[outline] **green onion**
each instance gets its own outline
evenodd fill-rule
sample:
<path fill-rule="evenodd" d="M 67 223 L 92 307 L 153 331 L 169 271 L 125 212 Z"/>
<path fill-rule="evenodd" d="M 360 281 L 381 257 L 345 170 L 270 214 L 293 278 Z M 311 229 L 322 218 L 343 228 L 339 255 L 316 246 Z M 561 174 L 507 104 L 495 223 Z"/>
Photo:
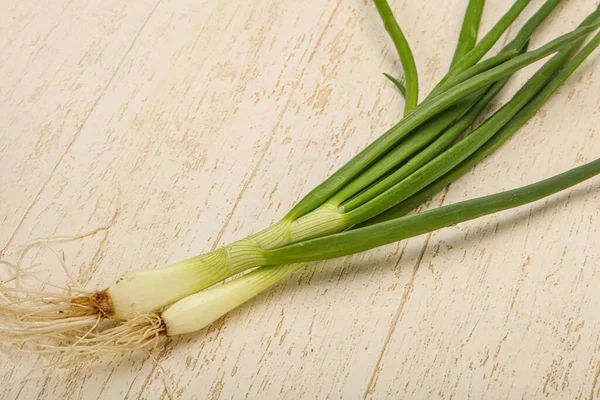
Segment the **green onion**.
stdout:
<path fill-rule="evenodd" d="M 260 232 L 211 252 L 168 266 L 147 271 L 130 272 L 117 279 L 104 291 L 88 294 L 82 289 L 75 298 L 71 293 L 53 297 L 43 293 L 28 293 L 0 285 L 0 318 L 7 326 L 0 326 L 0 334 L 30 341 L 50 338 L 68 344 L 69 351 L 89 354 L 100 348 L 133 349 L 148 345 L 162 334 L 174 335 L 199 329 L 304 266 L 304 262 L 344 256 L 541 199 L 600 173 L 600 160 L 533 185 L 408 216 L 409 212 L 462 175 L 503 143 L 533 115 L 600 43 L 600 33 L 579 51 L 584 40 L 600 23 L 600 8 L 588 16 L 580 27 L 528 52 L 527 44 L 532 34 L 557 6 L 559 0 L 548 0 L 525 24 L 513 40 L 496 55 L 480 62 L 530 1 L 518 0 L 481 41 L 476 41 L 484 1 L 469 1 L 449 72 L 423 102 L 418 104 L 418 77 L 410 48 L 386 1 L 374 1 L 399 54 L 406 76 L 406 96 L 405 117 L 306 196 L 280 221 Z M 514 73 L 535 62 L 554 54 L 507 103 L 468 134 L 469 130 Z M 125 320 L 108 330 L 95 329 L 102 316 Z M 220 286 L 200 292 L 235 275 L 257 267 L 254 271 Z M 162 314 L 156 312 L 171 304 Z"/>
<path fill-rule="evenodd" d="M 186 260 L 171 266 L 149 271 L 127 273 L 109 287 L 115 311 L 112 315 L 121 318 L 152 311 L 164 305 L 203 289 L 250 268 L 264 264 L 263 251 L 296 242 L 341 231 L 372 217 L 404 199 L 395 196 L 400 192 L 406 197 L 421 189 L 422 182 L 411 176 L 411 185 L 395 186 L 376 198 L 348 213 L 343 213 L 334 205 L 326 204 L 310 213 L 291 219 L 290 214 L 281 221 L 264 231 L 215 251 Z M 329 179 L 335 178 L 350 168 L 356 168 L 368 158 L 374 158 L 393 146 L 395 137 L 416 127 L 457 101 L 537 60 L 561 49 L 582 37 L 593 29 L 593 25 L 582 27 L 555 40 L 537 50 L 519 55 L 499 66 L 468 79 L 434 98 L 425 101 L 404 118 L 402 122 L 379 139 Z M 516 99 L 498 113 L 492 121 L 504 124 L 531 96 L 531 91 L 524 91 L 517 95 Z M 484 129 L 480 129 L 481 135 L 471 135 L 460 148 L 477 148 L 498 130 L 496 124 L 489 123 Z M 437 158 L 413 174 L 420 177 L 423 169 L 438 177 L 456 163 L 446 156 L 439 162 Z M 158 282 L 169 290 L 147 290 Z M 539 85 L 540 77 L 527 85 L 532 86 Z M 453 155 L 457 152 L 450 149 Z"/>
<path fill-rule="evenodd" d="M 166 333 L 172 335 L 190 332 L 201 329 L 239 305 L 303 267 L 305 262 L 344 256 L 366 250 L 500 211 L 512 208 L 538 200 L 577 184 L 600 173 L 600 159 L 544 181 L 507 192 L 459 203 L 407 217 L 401 217 L 471 168 L 477 162 L 499 146 L 530 118 L 600 43 L 600 33 L 568 63 L 562 66 L 578 48 L 579 42 L 555 57 L 536 74 L 537 83 L 548 81 L 548 76 L 553 77 L 495 136 L 451 172 L 398 206 L 394 211 L 398 214 L 397 218 L 389 211 L 351 230 L 266 251 L 265 266 L 224 285 L 187 297 L 168 308 L 162 315 L 166 325 Z M 521 92 L 535 91 L 538 87 L 530 82 Z M 593 13 L 584 24 L 598 16 Z M 280 268 L 277 264 L 295 263 Z M 235 292 L 235 301 L 230 301 L 230 295 Z M 188 318 L 194 314 L 197 318 Z"/>
<path fill-rule="evenodd" d="M 600 34 L 597 34 L 584 49 L 558 71 L 552 80 L 491 140 L 445 177 L 427 188 L 424 195 L 420 193 L 399 205 L 398 209 L 383 214 L 352 230 L 285 246 L 265 252 L 265 267 L 260 268 L 240 278 L 215 288 L 189 296 L 171 306 L 162 315 L 167 327 L 166 333 L 170 335 L 186 333 L 201 329 L 239 305 L 303 267 L 305 262 L 344 256 L 356 253 L 493 213 L 527 204 L 566 189 L 600 173 L 600 159 L 544 181 L 513 190 L 451 205 L 414 215 L 403 217 L 408 212 L 454 180 L 499 146 L 532 116 L 550 96 L 600 44 Z M 577 48 L 576 44 L 572 48 L 555 57 L 538 72 L 538 77 L 556 72 L 556 67 L 570 57 Z M 228 302 L 231 291 L 236 293 L 235 301 Z M 295 263 L 281 268 L 276 265 Z M 200 318 L 188 318 L 195 314 Z"/>
<path fill-rule="evenodd" d="M 301 262 L 315 261 L 350 255 L 470 220 L 486 215 L 509 209 L 530 203 L 571 187 L 600 173 L 600 158 L 594 161 L 559 175 L 534 184 L 497 194 L 453 204 L 418 214 L 399 218 L 353 230 L 286 246 L 266 252 L 266 265 L 242 277 L 212 289 L 189 296 L 175 303 L 160 315 L 166 326 L 165 333 L 170 336 L 188 333 L 202 329 L 236 307 L 270 287 L 304 266 Z M 278 264 L 290 264 L 282 267 Z"/>

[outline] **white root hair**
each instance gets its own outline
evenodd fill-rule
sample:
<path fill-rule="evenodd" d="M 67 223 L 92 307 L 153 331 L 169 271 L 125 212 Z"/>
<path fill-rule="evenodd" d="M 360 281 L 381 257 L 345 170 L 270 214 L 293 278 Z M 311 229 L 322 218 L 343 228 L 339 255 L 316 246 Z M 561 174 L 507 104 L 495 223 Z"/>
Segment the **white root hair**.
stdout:
<path fill-rule="evenodd" d="M 120 321 L 101 330 L 100 325 L 104 322 L 100 314 L 96 316 L 96 320 L 92 327 L 86 330 L 70 331 L 69 335 L 61 340 L 48 340 L 44 343 L 37 342 L 34 347 L 27 347 L 19 351 L 42 355 L 53 356 L 53 360 L 49 363 L 33 369 L 27 374 L 25 380 L 40 371 L 46 371 L 51 368 L 57 368 L 66 367 L 71 368 L 98 361 L 104 356 L 119 355 L 143 349 L 147 350 L 147 355 L 156 363 L 163 373 L 163 377 L 168 397 L 172 398 L 167 379 L 167 374 L 162 366 L 151 353 L 152 350 L 162 350 L 165 337 L 165 327 L 161 317 L 158 313 L 153 313 L 136 317 L 127 321 Z"/>
<path fill-rule="evenodd" d="M 38 344 L 34 350 L 29 350 L 39 354 L 58 355 L 59 359 L 58 364 L 73 365 L 99 358 L 105 355 L 126 353 L 144 349 L 149 350 L 158 350 L 165 335 L 165 326 L 159 314 L 152 314 L 142 315 L 126 321 L 120 321 L 109 327 L 100 327 L 102 322 L 100 317 L 96 317 L 96 323 L 86 331 L 80 330 L 77 335 L 71 333 L 67 342 Z"/>
<path fill-rule="evenodd" d="M 0 259 L 0 263 L 8 268 L 11 276 L 0 282 L 0 346 L 19 346 L 20 351 L 59 356 L 58 361 L 41 368 L 80 364 L 105 354 L 130 352 L 142 349 L 158 348 L 166 329 L 159 313 L 141 315 L 126 321 L 108 321 L 102 311 L 101 304 L 103 292 L 95 292 L 84 289 L 69 271 L 64 255 L 53 248 L 50 243 L 81 239 L 109 228 L 103 227 L 82 235 L 47 239 L 39 239 L 27 245 L 20 254 L 16 263 Z M 61 285 L 41 279 L 32 271 L 40 265 L 23 266 L 28 252 L 40 247 L 51 251 L 59 262 L 67 278 L 67 285 Z M 32 278 L 41 288 L 27 287 L 23 284 L 27 278 Z"/>
<path fill-rule="evenodd" d="M 22 350 L 46 353 L 50 349 L 62 346 L 67 348 L 81 340 L 84 340 L 100 326 L 105 314 L 107 296 L 102 292 L 86 290 L 70 271 L 63 252 L 55 250 L 52 245 L 84 239 L 110 229 L 116 220 L 120 209 L 121 191 L 119 187 L 116 199 L 116 207 L 108 224 L 85 233 L 73 236 L 58 236 L 34 239 L 18 255 L 15 263 L 0 259 L 0 266 L 8 268 L 8 277 L 0 278 L 0 348 L 15 345 Z M 66 284 L 58 284 L 40 278 L 34 270 L 42 264 L 24 265 L 27 255 L 36 248 L 49 251 L 59 263 L 66 278 Z M 35 283 L 27 286 L 26 283 Z"/>
<path fill-rule="evenodd" d="M 108 224 L 85 233 L 73 236 L 58 236 L 34 239 L 18 255 L 15 263 L 0 259 L 0 266 L 8 267 L 8 277 L 4 279 L 0 278 L 0 348 L 15 345 L 22 350 L 49 353 L 51 349 L 67 348 L 87 339 L 102 325 L 106 312 L 108 296 L 101 292 L 87 290 L 74 276 L 67 265 L 63 251 L 56 251 L 52 245 L 80 240 L 108 230 L 114 225 L 120 210 L 121 191 L 119 186 L 116 198 L 116 205 L 112 216 Z M 48 250 L 58 262 L 66 278 L 66 283 L 58 284 L 40 278 L 35 270 L 42 264 L 36 264 L 28 266 L 24 265 L 27 255 L 35 249 Z M 52 353 L 61 353 L 55 349 Z"/>
<path fill-rule="evenodd" d="M 16 263 L 0 259 L 0 264 L 8 268 L 8 277 L 0 282 L 0 344 L 6 345 L 15 344 L 24 344 L 24 350 L 39 350 L 49 342 L 60 343 L 69 343 L 73 337 L 82 336 L 93 327 L 97 327 L 102 316 L 94 300 L 95 292 L 84 289 L 71 273 L 68 267 L 63 253 L 55 250 L 50 244 L 82 239 L 110 228 L 106 226 L 77 236 L 67 237 L 42 238 L 32 241 L 19 253 Z M 34 271 L 40 264 L 25 266 L 24 261 L 29 253 L 38 248 L 49 250 L 59 262 L 68 282 L 62 285 L 41 279 Z M 26 281 L 35 282 L 36 285 L 26 285 Z"/>
<path fill-rule="evenodd" d="M 107 354 L 122 354 L 146 348 L 147 354 L 162 372 L 168 398 L 173 398 L 167 379 L 167 373 L 150 351 L 159 349 L 166 334 L 166 327 L 159 313 L 142 315 L 126 321 L 108 321 L 104 311 L 108 297 L 104 293 L 87 290 L 75 277 L 68 268 L 64 253 L 53 248 L 52 244 L 79 240 L 109 229 L 114 223 L 119 212 L 120 194 L 119 190 L 116 209 L 109 224 L 86 233 L 74 236 L 57 236 L 50 238 L 39 238 L 26 245 L 19 254 L 15 263 L 0 258 L 0 266 L 8 267 L 8 277 L 3 280 L 0 275 L 0 352 L 10 355 L 12 349 L 54 357 L 51 362 L 40 367 L 32 369 L 23 380 L 26 380 L 37 372 L 59 367 L 71 367 L 94 361 Z M 67 280 L 67 284 L 57 284 L 40 278 L 33 271 L 42 264 L 24 266 L 24 260 L 31 251 L 39 248 L 50 251 L 58 261 Z M 36 287 L 27 287 L 24 282 L 29 279 L 37 283 Z"/>

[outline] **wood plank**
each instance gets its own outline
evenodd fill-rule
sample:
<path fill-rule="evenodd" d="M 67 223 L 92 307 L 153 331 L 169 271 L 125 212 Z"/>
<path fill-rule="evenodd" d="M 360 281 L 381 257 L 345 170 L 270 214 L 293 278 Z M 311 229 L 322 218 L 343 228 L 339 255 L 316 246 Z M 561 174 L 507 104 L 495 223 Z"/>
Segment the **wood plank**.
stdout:
<path fill-rule="evenodd" d="M 2 140 L 0 144 L 0 170 L 4 171 L 0 186 L 0 253 L 5 251 L 33 204 L 38 201 L 51 176 L 78 136 L 98 101 L 103 95 L 155 4 L 155 0 L 143 0 L 126 2 L 108 1 L 97 4 L 81 1 L 59 1 L 45 2 L 21 1 L 3 2 L 0 33 L 0 74 L 2 81 L 0 88 L 0 129 Z"/>
<path fill-rule="evenodd" d="M 365 2 L 322 1 L 292 2 L 224 2 L 164 0 L 157 4 L 135 3 L 101 14 L 95 4 L 55 4 L 53 21 L 70 21 L 84 12 L 106 22 L 107 33 L 95 36 L 94 25 L 86 23 L 83 37 L 94 38 L 98 47 L 112 48 L 111 75 L 98 87 L 93 67 L 77 70 L 67 49 L 43 60 L 65 67 L 32 83 L 57 88 L 66 77 L 96 89 L 96 96 L 80 99 L 78 124 L 45 149 L 47 156 L 30 163 L 25 172 L 7 175 L 21 191 L 1 206 L 8 210 L 1 234 L 10 259 L 32 237 L 83 232 L 110 221 L 121 191 L 119 214 L 110 231 L 63 246 L 68 261 L 90 287 L 103 287 L 126 270 L 151 268 L 182 259 L 247 235 L 278 219 L 305 193 L 394 123 L 403 108 L 401 98 L 380 72 L 398 73 L 400 66 L 372 5 Z M 598 216 L 596 180 L 571 196 L 568 207 L 559 199 L 513 213 L 507 213 L 345 259 L 314 264 L 199 333 L 173 339 L 157 359 L 167 372 L 167 381 L 177 398 L 388 398 L 492 396 L 589 396 L 594 390 L 599 365 L 597 323 L 593 311 L 598 302 L 593 244 L 599 233 L 592 222 Z M 594 157 L 599 147 L 591 116 L 599 112 L 596 63 L 590 62 L 526 129 L 432 204 L 448 203 L 542 179 Z M 166 398 L 162 370 L 144 353 L 123 357 L 108 358 L 100 366 L 37 373 L 34 379 L 20 382 L 31 369 L 49 361 L 32 356 L 0 357 L 2 398 Z M 390 1 L 416 53 L 424 94 L 446 71 L 459 27 L 464 0 L 437 2 Z M 10 163 L 28 156 L 33 143 L 47 136 L 32 135 L 18 143 L 27 123 L 40 127 L 56 107 L 49 90 L 38 104 L 45 113 L 17 115 L 30 93 L 17 87 L 11 93 L 12 117 L 4 122 L 16 132 L 4 150 Z M 566 3 L 536 40 L 546 40 L 573 27 L 594 4 L 586 0 L 581 8 Z M 34 44 L 14 45 L 37 33 L 33 30 L 0 41 L 16 83 L 18 59 L 32 58 Z M 488 0 L 482 29 L 487 30 L 510 4 Z M 30 10 L 43 14 L 38 2 L 12 6 L 14 18 L 23 21 Z M 533 66 L 518 76 L 503 98 L 534 70 Z M 28 74 L 45 73 L 36 62 L 23 70 Z M 48 263 L 46 273 L 59 280 L 54 263 Z M 45 252 L 31 257 L 31 262 L 50 260 Z M 54 125 L 69 118 L 53 113 Z M 533 1 L 529 15 L 542 1 Z"/>

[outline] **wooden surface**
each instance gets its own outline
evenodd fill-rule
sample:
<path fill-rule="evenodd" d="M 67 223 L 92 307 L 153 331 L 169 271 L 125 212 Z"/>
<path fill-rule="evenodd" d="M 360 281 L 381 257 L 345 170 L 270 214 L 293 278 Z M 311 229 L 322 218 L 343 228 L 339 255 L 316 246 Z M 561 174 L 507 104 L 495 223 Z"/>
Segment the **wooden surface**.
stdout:
<path fill-rule="evenodd" d="M 110 222 L 121 190 L 119 213 L 111 229 L 75 243 L 61 245 L 70 266 L 92 288 L 102 288 L 124 271 L 156 267 L 191 256 L 247 235 L 280 218 L 303 195 L 399 119 L 403 101 L 380 72 L 400 73 L 399 63 L 372 4 L 363 0 L 332 1 L 82 0 L 3 0 L 0 4 L 0 251 L 10 260 L 34 237 L 80 233 Z M 203 331 L 172 340 L 159 358 L 175 397 L 187 399 L 442 398 L 595 398 L 600 396 L 600 219 L 599 178 L 538 203 L 355 256 L 313 264 Z M 600 54 L 595 54 L 515 137 L 430 204 L 445 204 L 534 182 L 600 156 L 598 121 L 600 110 Z M 50 362 L 33 355 L 0 356 L 1 399 L 68 399 L 166 398 L 161 369 L 144 353 L 70 370 L 38 372 L 22 382 L 31 369 Z M 448 68 L 466 0 L 407 1 L 390 1 L 415 51 L 424 95 Z M 594 0 L 565 1 L 532 42 L 533 47 L 576 26 L 596 5 Z M 485 32 L 509 6 L 509 1 L 488 0 L 481 29 Z M 58 281 L 63 276 L 43 251 L 30 260 L 48 262 L 48 272 Z M 506 99 L 533 70 L 532 66 L 516 76 L 502 97 Z M 517 25 L 542 3 L 534 0 Z"/>

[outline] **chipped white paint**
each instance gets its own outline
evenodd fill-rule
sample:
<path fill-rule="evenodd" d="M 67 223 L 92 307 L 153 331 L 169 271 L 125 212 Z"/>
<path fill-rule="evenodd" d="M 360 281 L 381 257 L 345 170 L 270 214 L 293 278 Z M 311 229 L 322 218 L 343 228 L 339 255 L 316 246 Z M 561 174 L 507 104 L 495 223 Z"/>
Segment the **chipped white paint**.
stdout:
<path fill-rule="evenodd" d="M 100 288 L 129 268 L 149 268 L 188 257 L 256 231 L 282 216 L 296 200 L 397 120 L 403 102 L 380 74 L 400 69 L 373 6 L 362 0 L 244 1 L 151 0 L 88 2 L 78 0 L 41 2 L 4 0 L 0 17 L 0 169 L 0 247 L 9 259 L 32 237 L 82 232 L 110 220 L 118 187 L 123 192 L 120 213 L 111 231 L 63 247 L 70 264 L 81 269 L 81 278 Z M 591 398 L 600 396 L 600 250 L 598 178 L 552 199 L 359 255 L 312 265 L 201 332 L 173 340 L 159 357 L 175 395 L 180 398 L 519 398 Z M 504 146 L 432 203 L 449 203 L 535 181 L 599 156 L 597 124 L 600 107 L 599 55 L 582 67 L 532 121 Z M 2 399 L 165 398 L 160 369 L 142 353 L 89 368 L 41 373 L 22 383 L 30 369 L 48 362 L 34 356 L 0 357 Z M 412 1 L 390 1 L 415 50 L 425 94 L 448 67 L 466 0 Z M 535 39 L 533 45 L 574 27 L 595 5 L 593 0 L 566 2 Z M 482 30 L 487 30 L 510 2 L 488 0 Z M 512 91 L 534 69 L 530 67 L 511 84 Z M 537 0 L 526 15 L 542 3 Z"/>

